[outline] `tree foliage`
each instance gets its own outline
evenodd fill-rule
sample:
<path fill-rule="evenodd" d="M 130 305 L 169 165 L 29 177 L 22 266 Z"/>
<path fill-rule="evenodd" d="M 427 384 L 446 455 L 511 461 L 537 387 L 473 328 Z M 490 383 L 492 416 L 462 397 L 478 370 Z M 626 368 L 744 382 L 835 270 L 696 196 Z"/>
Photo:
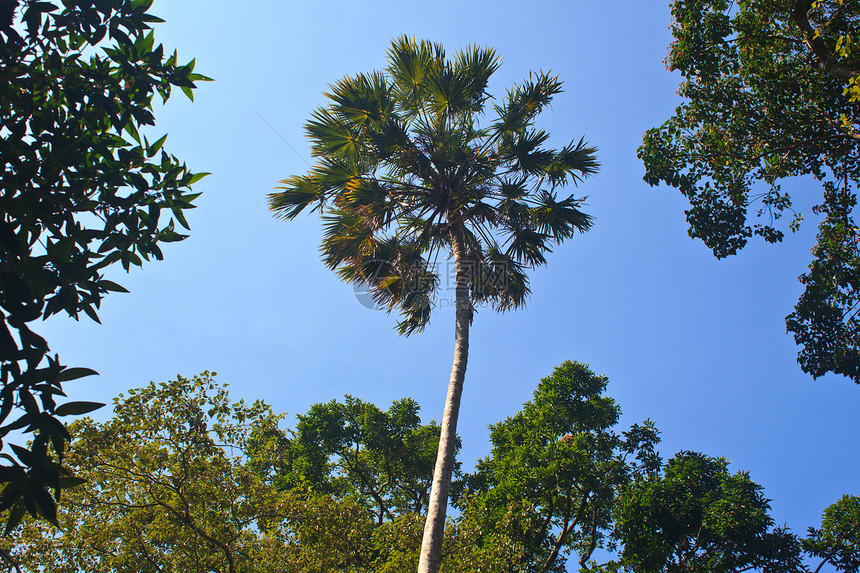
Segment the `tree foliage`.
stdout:
<path fill-rule="evenodd" d="M 374 489 L 349 482 L 363 471 L 389 475 L 405 494 L 418 486 L 417 496 L 426 503 L 438 425 L 420 425 L 413 400 L 397 400 L 387 412 L 353 399 L 314 406 L 300 421 L 294 433 L 279 429 L 280 418 L 264 403 L 232 402 L 224 386 L 215 381 L 214 374 L 204 373 L 192 379 L 183 378 L 138 389 L 116 399 L 113 418 L 102 424 L 86 418 L 69 426 L 74 437 L 65 460 L 78 486 L 65 491 L 58 513 L 59 528 L 28 517 L 0 546 L 0 558 L 8 571 L 48 573 L 150 571 L 172 572 L 206 571 L 278 573 L 286 571 L 325 573 L 338 569 L 359 572 L 397 572 L 416 565 L 423 521 L 409 500 L 397 505 L 396 487 Z M 308 446 L 322 435 L 317 431 L 332 412 L 363 412 L 355 427 L 336 430 L 320 445 L 349 442 L 365 463 L 356 471 L 351 452 L 342 452 L 327 466 L 331 471 L 307 471 L 309 464 L 301 462 Z M 492 552 L 476 556 L 473 549 L 480 538 L 476 528 L 451 526 L 444 548 L 454 561 L 475 564 L 497 563 L 498 559 Z M 381 443 L 395 446 L 386 459 L 390 464 L 373 465 Z M 413 467 L 395 458 L 414 459 L 426 458 L 416 484 Z M 390 424 L 376 429 L 371 423 L 389 415 Z M 380 520 L 379 491 L 384 496 L 385 520 Z"/>
<path fill-rule="evenodd" d="M 420 423 L 412 400 L 396 400 L 387 411 L 354 399 L 315 405 L 291 431 L 280 428 L 282 418 L 261 402 L 233 402 L 211 373 L 135 389 L 115 400 L 113 418 L 100 424 L 88 418 L 74 422 L 66 463 L 80 485 L 65 491 L 58 513 L 59 528 L 29 517 L 0 544 L 0 570 L 23 573 L 222 571 L 248 573 L 308 572 L 399 573 L 417 568 L 425 520 L 405 494 L 421 488 L 419 499 L 426 500 L 438 425 Z M 591 573 L 713 571 L 722 573 L 808 571 L 818 562 L 846 572 L 858 572 L 858 498 L 846 496 L 824 512 L 822 523 L 801 540 L 784 528 L 775 528 L 762 489 L 743 472 L 730 474 L 726 460 L 683 451 L 664 465 L 656 453 L 657 431 L 648 421 L 617 434 L 619 406 L 605 394 L 607 378 L 595 375 L 584 365 L 567 361 L 545 379 L 519 413 L 491 427 L 492 451 L 456 484 L 458 516 L 448 521 L 442 546 L 446 573 L 505 572 L 518 573 L 563 572 L 574 568 Z M 424 459 L 417 481 L 414 466 L 396 460 Z M 322 462 L 307 453 L 312 444 L 320 445 Z"/>
<path fill-rule="evenodd" d="M 785 323 L 800 347 L 798 360 L 803 370 L 817 377 L 832 371 L 860 383 L 860 336 L 857 313 L 860 302 L 860 261 L 854 211 L 860 166 L 857 152 L 860 141 L 860 113 L 857 106 L 860 54 L 852 49 L 860 31 L 860 4 L 855 0 L 747 0 L 737 3 L 724 0 L 677 0 L 672 3 L 674 41 L 669 50 L 667 67 L 684 77 L 678 93 L 686 100 L 666 123 L 647 132 L 638 153 L 646 168 L 645 180 L 652 185 L 664 183 L 680 190 L 691 201 L 687 214 L 690 236 L 701 239 L 719 259 L 737 253 L 753 235 L 772 243 L 782 241 L 786 227 L 795 230 L 803 218 L 781 187 L 782 179 L 808 175 L 806 186 L 819 185 L 822 190 L 812 211 L 823 216 L 809 269 L 800 279 L 806 290 Z M 784 226 L 785 214 L 792 220 Z"/>
<path fill-rule="evenodd" d="M 619 489 L 634 476 L 656 472 L 661 462 L 654 449 L 659 440 L 657 431 L 650 421 L 635 425 L 621 435 L 614 431 L 621 411 L 613 399 L 603 395 L 609 379 L 594 374 L 583 364 L 566 361 L 540 382 L 532 400 L 526 403 L 518 414 L 491 427 L 492 450 L 490 456 L 479 461 L 475 473 L 464 480 L 465 492 L 460 503 L 464 511 L 480 522 L 485 530 L 493 530 L 497 523 L 505 523 L 505 533 L 523 548 L 524 561 L 517 570 L 545 573 L 565 571 L 565 554 L 575 553 L 581 567 L 586 566 L 597 548 L 605 547 L 604 541 L 612 526 L 612 511 Z"/>
<path fill-rule="evenodd" d="M 197 377 L 150 385 L 115 399 L 114 417 L 102 425 L 87 418 L 70 425 L 75 438 L 65 462 L 85 484 L 70 490 L 63 496 L 58 528 L 30 519 L 10 551 L 20 562 L 53 572 L 92 571 L 246 571 L 252 561 L 278 562 L 277 526 L 284 511 L 284 500 L 252 474 L 242 461 L 250 427 L 278 423 L 268 407 L 259 402 L 251 405 L 230 402 L 224 388 L 216 384 L 208 372 Z"/>
<path fill-rule="evenodd" d="M 623 546 L 621 562 L 626 570 L 646 572 L 666 571 L 681 572 L 754 570 L 773 573 L 802 571 L 798 540 L 784 528 L 773 528 L 773 520 L 769 515 L 769 503 L 762 493 L 762 488 L 742 472 L 730 474 L 727 461 L 694 452 L 680 452 L 666 464 L 662 475 L 642 475 L 627 486 L 621 495 L 615 508 L 616 528 L 614 535 Z"/>
<path fill-rule="evenodd" d="M 409 398 L 395 401 L 386 412 L 371 404 L 347 395 L 344 402 L 333 401 L 312 406 L 308 413 L 299 416 L 295 431 L 290 436 L 276 428 L 264 428 L 252 440 L 251 458 L 258 472 L 281 490 L 305 489 L 341 499 L 350 498 L 360 500 L 375 517 L 378 524 L 405 514 L 419 514 L 426 509 L 439 435 L 439 427 L 435 423 L 420 425 L 418 404 Z"/>
<path fill-rule="evenodd" d="M 811 555 L 822 559 L 822 564 L 831 564 L 837 571 L 852 572 L 860 571 L 860 497 L 846 495 L 827 508 L 823 513 L 821 528 L 809 528 L 809 535 L 803 542 L 804 549 Z"/>
<path fill-rule="evenodd" d="M 175 225 L 188 226 L 184 213 L 196 196 L 188 188 L 205 174 L 189 172 L 177 158 L 164 152 L 165 135 L 151 141 L 139 130 L 154 123 L 152 103 L 157 94 L 164 102 L 177 87 L 190 97 L 196 81 L 208 79 L 194 72 L 194 61 L 184 64 L 155 41 L 150 25 L 161 20 L 148 12 L 152 0 L 66 1 L 11 0 L 0 3 L 0 148 L 5 166 L 0 175 L 0 389 L 0 439 L 8 441 L 11 432 L 22 431 L 34 438 L 30 447 L 6 443 L 18 459 L 5 452 L 0 481 L 8 484 L 0 497 L 0 509 L 14 507 L 8 526 L 13 526 L 25 510 L 55 522 L 55 502 L 49 490 L 64 487 L 63 471 L 59 464 L 69 437 L 58 417 L 83 414 L 101 405 L 84 402 L 57 404 L 64 383 L 95 372 L 85 368 L 64 368 L 57 357 L 48 355 L 48 342 L 30 328 L 32 322 L 61 312 L 77 319 L 82 313 L 97 321 L 100 302 L 108 292 L 126 290 L 104 276 L 107 268 L 118 263 L 125 269 L 162 256 L 161 243 L 183 240 Z"/>

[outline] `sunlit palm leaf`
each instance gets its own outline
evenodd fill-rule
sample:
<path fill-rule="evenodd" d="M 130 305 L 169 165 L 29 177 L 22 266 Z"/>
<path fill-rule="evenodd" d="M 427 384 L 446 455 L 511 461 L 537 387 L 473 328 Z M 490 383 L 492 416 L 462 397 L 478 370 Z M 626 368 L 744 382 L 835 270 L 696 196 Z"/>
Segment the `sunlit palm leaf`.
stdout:
<path fill-rule="evenodd" d="M 551 163 L 547 166 L 546 171 L 553 185 L 564 185 L 570 182 L 578 182 L 590 175 L 597 173 L 600 164 L 596 159 L 597 148 L 586 144 L 581 138 L 576 144 L 572 143 L 560 150 Z"/>
<path fill-rule="evenodd" d="M 554 194 L 544 191 L 539 194 L 536 206 L 530 210 L 534 228 L 541 233 L 551 236 L 554 240 L 559 241 L 570 238 L 577 232 L 583 233 L 591 229 L 593 218 L 577 208 L 582 204 L 582 200 L 570 197 L 558 202 Z"/>
<path fill-rule="evenodd" d="M 324 202 L 326 197 L 318 182 L 311 177 L 305 176 L 292 176 L 281 181 L 282 185 L 275 188 L 283 191 L 269 194 L 269 207 L 280 218 L 289 220 L 295 217 L 305 208 L 312 204 L 316 203 L 315 209 L 321 206 Z"/>

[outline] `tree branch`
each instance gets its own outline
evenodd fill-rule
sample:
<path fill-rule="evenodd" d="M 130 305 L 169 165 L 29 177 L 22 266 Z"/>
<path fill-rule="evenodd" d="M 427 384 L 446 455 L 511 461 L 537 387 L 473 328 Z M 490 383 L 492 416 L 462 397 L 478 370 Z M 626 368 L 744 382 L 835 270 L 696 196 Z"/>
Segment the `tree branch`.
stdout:
<path fill-rule="evenodd" d="M 821 63 L 827 73 L 843 82 L 847 82 L 858 75 L 858 72 L 851 67 L 837 61 L 823 39 L 811 25 L 808 18 L 814 0 L 798 0 L 790 17 L 791 21 L 795 23 L 803 34 L 804 41 L 815 56 Z"/>
<path fill-rule="evenodd" d="M 816 568 L 813 573 L 819 573 L 821 569 L 826 563 L 830 562 L 830 557 L 826 557 Z"/>
<path fill-rule="evenodd" d="M 831 121 L 830 124 L 841 133 L 852 139 L 856 140 L 860 140 L 860 132 L 854 129 L 849 126 L 845 126 L 836 122 Z"/>
<path fill-rule="evenodd" d="M 228 569 L 229 573 L 236 573 L 237 569 L 232 551 L 229 545 L 218 539 L 204 529 L 195 522 L 191 515 L 191 505 L 179 489 L 168 484 L 162 484 L 163 486 L 172 489 L 182 503 L 185 507 L 184 511 L 179 510 L 168 503 L 160 500 L 150 486 L 149 491 L 151 496 L 157 503 L 184 523 L 204 539 L 222 551 L 228 563 Z M 159 483 L 156 479 L 152 481 Z"/>
<path fill-rule="evenodd" d="M 568 497 L 568 502 L 565 514 L 565 524 L 554 545 L 551 553 L 541 568 L 540 573 L 545 573 L 557 558 L 568 534 L 579 524 L 584 514 L 591 493 L 589 489 L 586 489 L 576 515 L 571 523 L 569 522 L 570 516 L 570 497 Z"/>
<path fill-rule="evenodd" d="M 370 480 L 359 468 L 359 462 L 357 458 L 352 464 L 346 454 L 342 452 L 341 456 L 348 468 L 355 472 L 368 490 L 372 498 L 376 501 L 380 508 L 379 519 L 379 525 L 382 525 L 384 517 L 387 515 L 392 522 L 395 518 L 382 497 L 380 492 L 377 492 Z"/>
<path fill-rule="evenodd" d="M 11 554 L 10 551 L 0 546 L 0 557 L 2 557 L 3 561 L 10 565 L 10 567 L 14 567 L 15 571 L 19 573 L 23 573 L 18 563 Z"/>

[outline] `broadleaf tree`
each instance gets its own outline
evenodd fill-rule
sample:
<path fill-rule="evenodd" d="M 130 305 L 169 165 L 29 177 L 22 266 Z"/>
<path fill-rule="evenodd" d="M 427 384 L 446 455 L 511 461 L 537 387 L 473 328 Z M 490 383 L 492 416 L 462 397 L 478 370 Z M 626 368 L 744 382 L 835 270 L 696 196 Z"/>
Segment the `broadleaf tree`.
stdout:
<path fill-rule="evenodd" d="M 279 527 L 288 512 L 287 498 L 255 476 L 244 460 L 251 428 L 276 426 L 279 419 L 268 406 L 258 401 L 251 404 L 230 401 L 227 391 L 208 371 L 190 379 L 183 377 L 133 390 L 115 399 L 113 416 L 103 424 L 86 417 L 69 425 L 74 437 L 67 455 L 67 464 L 78 480 L 86 482 L 64 493 L 58 516 L 59 528 L 30 518 L 4 542 L 3 556 L 10 569 L 64 573 L 80 571 L 221 571 L 228 573 L 247 571 L 282 571 L 289 568 Z"/>
<path fill-rule="evenodd" d="M 820 570 L 822 566 L 828 564 L 834 567 L 837 571 L 852 572 L 860 571 L 860 496 L 844 495 L 841 499 L 825 509 L 822 515 L 822 524 L 820 528 L 809 527 L 808 536 L 802 542 L 804 550 L 810 555 L 822 559 L 816 571 Z"/>
<path fill-rule="evenodd" d="M 456 440 L 456 427 L 467 362 L 469 333 L 475 303 L 488 303 L 500 311 L 522 307 L 529 293 L 528 270 L 544 264 L 553 246 L 591 227 L 591 218 L 581 210 L 583 198 L 558 194 L 561 188 L 597 172 L 595 149 L 579 139 L 557 150 L 545 146 L 550 134 L 534 126 L 536 118 L 563 86 L 551 73 L 539 72 L 510 90 L 493 108 L 488 121 L 483 121 L 490 96 L 487 83 L 501 61 L 491 48 L 469 47 L 448 58 L 442 45 L 401 37 L 392 42 L 385 70 L 342 78 L 325 95 L 331 102 L 313 113 L 306 127 L 317 162 L 307 174 L 286 178 L 280 190 L 270 195 L 270 207 L 280 218 L 291 219 L 307 208 L 321 211 L 324 223 L 322 260 L 344 280 L 365 286 L 380 306 L 400 312 L 399 332 L 409 334 L 421 331 L 429 321 L 440 286 L 438 256 L 449 256 L 455 270 L 455 348 L 426 523 L 419 572 L 437 572 L 439 567 Z"/>
<path fill-rule="evenodd" d="M 789 573 L 805 571 L 802 561 L 799 540 L 785 528 L 775 526 L 769 514 L 770 506 L 759 485 L 744 472 L 730 473 L 726 459 L 712 457 L 696 452 L 680 452 L 665 464 L 662 474 L 641 475 L 624 486 L 613 508 L 615 527 L 612 535 L 623 547 L 619 561 L 626 571 L 648 573 L 660 571 L 684 572 L 715 571 L 739 572 L 752 570 L 773 573 Z"/>
<path fill-rule="evenodd" d="M 391 492 L 422 490 L 418 498 L 427 500 L 437 425 L 420 423 L 414 401 L 396 400 L 387 411 L 354 399 L 312 406 L 292 431 L 280 428 L 283 417 L 261 402 L 234 401 L 211 373 L 130 390 L 115 400 L 112 418 L 100 423 L 87 418 L 75 421 L 65 463 L 73 474 L 58 510 L 59 528 L 29 516 L 0 543 L 0 572 L 39 573 L 186 571 L 398 573 L 418 566 L 423 520 L 410 500 Z M 459 517 L 448 521 L 444 539 L 445 570 L 454 573 L 482 571 L 565 572 L 575 558 L 580 570 L 593 573 L 711 571 L 809 572 L 831 567 L 850 573 L 860 566 L 860 498 L 845 496 L 824 511 L 820 528 L 812 528 L 804 539 L 774 524 L 762 488 L 743 472 L 730 473 L 726 460 L 684 451 L 662 465 L 656 453 L 657 432 L 648 421 L 617 433 L 619 406 L 605 393 L 607 377 L 594 375 L 586 365 L 568 362 L 555 369 L 518 413 L 492 427 L 492 448 L 473 473 L 454 483 Z M 329 463 L 319 464 L 307 450 L 318 443 Z M 422 460 L 418 466 L 397 461 L 398 454 L 406 460 Z"/>
<path fill-rule="evenodd" d="M 678 0 L 671 2 L 673 41 L 666 61 L 668 69 L 680 72 L 683 79 L 678 93 L 685 99 L 670 120 L 646 133 L 638 154 L 646 166 L 645 182 L 676 187 L 691 203 L 686 213 L 691 237 L 700 239 L 720 258 L 736 254 L 754 235 L 772 243 L 781 241 L 787 229 L 796 230 L 804 217 L 780 183 L 787 178 L 807 176 L 798 181 L 814 214 L 822 216 L 808 271 L 799 278 L 805 289 L 785 325 L 800 347 L 798 360 L 803 370 L 816 378 L 832 371 L 860 383 L 860 257 L 854 213 L 859 172 L 860 112 L 858 108 L 860 53 L 852 49 L 860 31 L 860 3 L 855 0 L 748 0 L 737 3 L 726 0 Z"/>
<path fill-rule="evenodd" d="M 105 276 L 107 268 L 120 265 L 126 269 L 163 256 L 161 244 L 184 239 L 177 226 L 188 228 L 185 213 L 197 196 L 189 187 L 206 174 L 190 172 L 182 162 L 164 150 L 165 135 L 150 141 L 143 128 L 154 124 L 153 98 L 167 99 L 176 87 L 191 97 L 196 81 L 209 79 L 194 72 L 194 60 L 183 64 L 154 40 L 151 24 L 162 21 L 149 12 L 151 0 L 63 1 L 8 0 L 0 3 L 0 149 L 5 164 L 0 176 L 0 440 L 12 450 L 2 452 L 0 509 L 12 508 L 6 529 L 13 528 L 25 511 L 55 522 L 55 499 L 64 483 L 60 462 L 69 436 L 59 417 L 84 414 L 101 405 L 90 401 L 59 404 L 63 383 L 96 373 L 88 368 L 67 368 L 49 353 L 48 342 L 30 328 L 34 320 L 64 313 L 76 319 L 82 314 L 98 321 L 97 309 L 106 293 L 126 290 Z M 18 431 L 33 439 L 29 447 L 7 442 Z"/>
<path fill-rule="evenodd" d="M 541 380 L 531 401 L 525 403 L 517 414 L 490 427 L 491 454 L 479 461 L 475 472 L 458 484 L 457 505 L 470 520 L 479 522 L 483 531 L 496 531 L 522 548 L 522 560 L 512 570 L 534 573 L 564 572 L 567 564 L 566 554 L 574 553 L 581 568 L 589 567 L 596 550 L 605 550 L 613 527 L 613 512 L 618 494 L 633 478 L 654 475 L 662 464 L 655 449 L 660 434 L 649 420 L 620 433 L 615 431 L 621 412 L 616 402 L 604 394 L 608 381 L 607 377 L 594 374 L 586 365 L 568 361 L 554 369 L 551 375 Z"/>
<path fill-rule="evenodd" d="M 408 513 L 419 514 L 426 510 L 439 436 L 439 427 L 436 423 L 420 424 L 418 403 L 410 399 L 397 400 L 384 412 L 374 405 L 347 395 L 345 401 L 316 404 L 304 415 L 299 415 L 295 430 L 289 435 L 275 428 L 263 428 L 252 436 L 250 443 L 251 466 L 281 490 L 306 489 L 340 499 L 358 499 L 371 512 L 379 525 Z"/>

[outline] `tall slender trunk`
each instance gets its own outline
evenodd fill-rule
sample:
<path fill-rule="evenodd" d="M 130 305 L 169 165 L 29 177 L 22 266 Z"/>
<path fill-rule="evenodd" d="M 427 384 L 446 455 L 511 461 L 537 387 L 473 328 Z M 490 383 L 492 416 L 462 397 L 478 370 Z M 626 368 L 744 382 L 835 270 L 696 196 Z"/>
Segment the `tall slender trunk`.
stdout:
<path fill-rule="evenodd" d="M 456 312 L 454 357 L 441 427 L 441 432 L 431 492 L 423 535 L 418 573 L 437 573 L 440 567 L 450 483 L 455 459 L 456 432 L 461 398 L 467 364 L 469 340 L 469 330 L 472 314 L 469 291 L 470 278 L 470 270 L 466 261 L 464 242 L 461 232 L 451 231 L 451 244 L 456 271 L 456 281 L 455 302 Z"/>

